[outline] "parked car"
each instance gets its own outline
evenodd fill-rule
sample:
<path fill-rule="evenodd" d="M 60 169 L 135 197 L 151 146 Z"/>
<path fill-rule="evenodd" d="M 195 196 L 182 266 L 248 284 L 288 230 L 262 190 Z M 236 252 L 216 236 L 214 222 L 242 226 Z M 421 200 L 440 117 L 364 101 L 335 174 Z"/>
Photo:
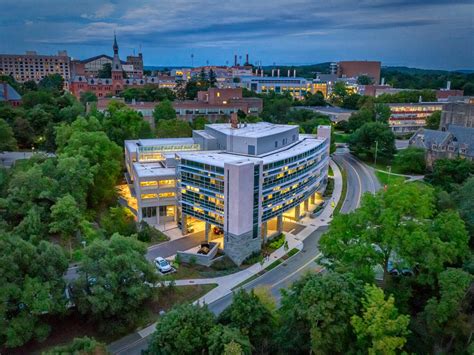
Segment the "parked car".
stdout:
<path fill-rule="evenodd" d="M 162 257 L 158 257 L 156 258 L 155 258 L 154 262 L 158 270 L 162 273 L 166 273 L 172 271 L 172 268 L 169 262 L 163 258 Z"/>

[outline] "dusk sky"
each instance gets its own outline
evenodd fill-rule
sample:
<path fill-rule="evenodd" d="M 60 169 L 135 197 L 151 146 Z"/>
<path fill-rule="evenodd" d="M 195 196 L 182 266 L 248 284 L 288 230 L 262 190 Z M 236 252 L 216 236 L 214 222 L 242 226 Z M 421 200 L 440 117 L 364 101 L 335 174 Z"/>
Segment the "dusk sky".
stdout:
<path fill-rule="evenodd" d="M 191 54 L 194 54 L 194 65 L 232 63 L 234 53 L 244 56 L 249 53 L 251 62 L 261 61 L 263 65 L 280 64 L 307 64 L 343 60 L 381 60 L 384 65 L 402 65 L 424 68 L 455 69 L 474 69 L 474 0 L 361 0 L 357 1 L 341 0 L 252 0 L 226 1 L 194 0 L 0 0 L 0 53 L 22 53 L 27 50 L 36 50 L 42 54 L 51 54 L 65 48 L 73 58 L 84 58 L 104 53 L 110 55 L 114 31 L 116 31 L 122 58 L 141 47 L 146 65 L 191 66 Z"/>

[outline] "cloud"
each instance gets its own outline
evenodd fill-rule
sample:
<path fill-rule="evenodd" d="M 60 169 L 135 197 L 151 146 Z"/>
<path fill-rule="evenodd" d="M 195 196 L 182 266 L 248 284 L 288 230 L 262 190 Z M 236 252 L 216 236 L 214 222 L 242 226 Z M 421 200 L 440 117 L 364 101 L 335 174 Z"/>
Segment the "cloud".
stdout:
<path fill-rule="evenodd" d="M 258 53 L 259 58 L 271 61 L 294 61 L 309 62 L 325 58 L 333 60 L 337 57 L 377 56 L 391 58 L 399 55 L 400 61 L 417 59 L 448 64 L 462 62 L 467 66 L 474 61 L 472 14 L 474 10 L 473 0 L 360 0 L 356 2 L 348 0 L 259 0 L 230 0 L 225 2 L 213 0 L 3 0 L 0 15 L 0 52 L 33 49 L 49 51 L 65 48 L 80 57 L 109 51 L 114 31 L 116 31 L 121 49 L 125 50 L 143 45 L 148 61 L 179 61 L 188 58 L 191 51 L 202 52 L 202 56 L 220 59 L 241 48 Z M 453 48 L 459 48 L 459 55 L 452 56 Z"/>

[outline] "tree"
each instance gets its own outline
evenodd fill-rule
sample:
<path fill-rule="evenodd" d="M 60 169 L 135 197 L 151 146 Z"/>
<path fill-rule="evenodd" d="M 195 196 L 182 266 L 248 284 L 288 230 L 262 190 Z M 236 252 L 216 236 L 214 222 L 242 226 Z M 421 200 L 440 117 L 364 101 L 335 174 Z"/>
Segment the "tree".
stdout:
<path fill-rule="evenodd" d="M 345 82 L 341 81 L 338 81 L 334 84 L 331 96 L 332 100 L 335 104 L 341 104 L 344 100 L 348 94 L 347 88 Z"/>
<path fill-rule="evenodd" d="M 29 121 L 21 117 L 16 117 L 13 122 L 12 127 L 14 134 L 15 138 L 17 141 L 19 146 L 23 148 L 31 148 L 35 140 L 35 135 L 34 131 L 29 122 Z M 0 141 L 4 141 L 3 140 L 0 139 Z"/>
<path fill-rule="evenodd" d="M 358 277 L 370 282 L 374 280 L 374 268 L 379 265 L 383 270 L 383 284 L 390 280 L 389 262 L 400 269 L 417 267 L 417 281 L 423 284 L 432 284 L 435 276 L 443 270 L 445 266 L 463 261 L 467 254 L 468 246 L 468 236 L 462 220 L 455 211 L 447 211 L 437 212 L 434 207 L 435 201 L 434 189 L 424 184 L 416 183 L 388 186 L 387 191 L 380 191 L 375 195 L 364 195 L 360 208 L 349 214 L 340 214 L 335 217 L 328 232 L 321 237 L 320 248 L 325 257 L 328 268 L 343 272 L 351 271 Z"/>
<path fill-rule="evenodd" d="M 113 235 L 115 232 L 124 236 L 129 236 L 133 234 L 137 233 L 137 229 L 136 224 L 133 213 L 129 209 L 125 207 L 110 207 L 107 213 L 102 217 L 101 221 L 101 225 L 105 230 L 108 235 Z"/>
<path fill-rule="evenodd" d="M 422 317 L 426 323 L 434 353 L 465 353 L 470 339 L 472 335 L 472 306 L 474 299 L 474 277 L 461 269 L 448 268 L 439 275 L 438 283 L 439 289 L 439 295 L 432 298 L 426 304 Z"/>
<path fill-rule="evenodd" d="M 112 76 L 112 67 L 111 63 L 105 63 L 99 71 L 98 73 L 98 77 L 101 78 L 111 78 Z"/>
<path fill-rule="evenodd" d="M 189 304 L 184 304 L 174 308 L 162 317 L 158 321 L 155 331 L 152 336 L 148 350 L 152 354 L 161 354 L 165 355 L 172 354 L 176 354 L 191 355 L 204 353 L 207 349 L 208 337 L 215 324 L 215 319 L 213 314 L 208 310 L 206 306 L 202 307 Z"/>
<path fill-rule="evenodd" d="M 358 104 L 360 100 L 361 96 L 361 95 L 354 93 L 352 93 L 352 94 L 344 96 L 341 106 L 342 107 L 348 109 L 354 110 L 358 109 Z"/>
<path fill-rule="evenodd" d="M 163 100 L 156 106 L 153 112 L 153 116 L 154 118 L 156 123 L 157 123 L 161 120 L 169 120 L 176 119 L 176 111 L 173 106 L 171 101 L 167 100 Z"/>
<path fill-rule="evenodd" d="M 176 119 L 172 119 L 170 120 L 162 120 L 158 121 L 155 129 L 157 138 L 166 138 L 187 137 L 192 137 L 192 128 L 187 122 Z"/>
<path fill-rule="evenodd" d="M 12 130 L 5 120 L 1 119 L 0 120 L 0 151 L 12 151 L 17 149 L 17 143 Z"/>
<path fill-rule="evenodd" d="M 474 241 L 474 181 L 474 177 L 470 177 L 457 190 L 452 193 L 452 196 L 456 206 L 461 216 L 465 222 L 471 236 L 471 246 Z"/>
<path fill-rule="evenodd" d="M 205 127 L 205 125 L 210 123 L 207 118 L 206 116 L 200 115 L 193 119 L 193 129 L 198 130 L 203 130 Z"/>
<path fill-rule="evenodd" d="M 51 222 L 49 225 L 49 229 L 51 233 L 59 233 L 63 239 L 68 241 L 70 255 L 72 255 L 72 239 L 78 231 L 80 223 L 82 219 L 81 213 L 75 200 L 69 193 L 60 198 L 51 208 Z"/>
<path fill-rule="evenodd" d="M 109 138 L 120 146 L 123 145 L 124 140 L 144 138 L 152 138 L 153 136 L 152 130 L 150 124 L 146 121 L 144 119 L 141 113 L 129 108 L 121 102 L 112 101 L 107 108 L 107 113 L 104 118 L 103 123 L 103 127 Z"/>
<path fill-rule="evenodd" d="M 81 92 L 80 97 L 80 102 L 85 106 L 86 106 L 88 102 L 97 102 L 98 99 L 95 93 L 90 91 L 85 91 L 87 92 Z"/>
<path fill-rule="evenodd" d="M 234 295 L 232 304 L 221 313 L 219 317 L 219 322 L 234 328 L 240 329 L 241 333 L 249 337 L 251 343 L 257 352 L 264 352 L 269 350 L 275 321 L 272 314 L 252 291 L 248 293 L 242 289 L 237 292 Z"/>
<path fill-rule="evenodd" d="M 122 153 L 120 147 L 110 140 L 104 132 L 86 132 L 73 130 L 73 132 L 64 148 L 60 147 L 59 152 L 66 156 L 73 157 L 79 155 L 83 156 L 88 160 L 94 175 L 94 184 L 89 188 L 88 195 L 88 205 L 92 207 L 97 207 L 98 205 L 113 199 L 115 195 L 115 191 L 114 186 L 120 174 L 121 170 Z"/>
<path fill-rule="evenodd" d="M 395 158 L 394 163 L 399 169 L 401 173 L 405 173 L 424 174 L 425 170 L 426 170 L 425 153 L 424 149 L 413 147 L 409 147 L 399 151 Z"/>
<path fill-rule="evenodd" d="M 216 73 L 211 69 L 210 68 L 209 75 L 209 86 L 212 87 L 216 87 L 217 80 Z"/>
<path fill-rule="evenodd" d="M 360 306 L 360 299 L 363 293 L 362 283 L 358 281 L 350 274 L 327 273 L 325 274 L 309 274 L 294 283 L 289 290 L 282 293 L 281 307 L 279 311 L 282 326 L 278 335 L 278 346 L 282 353 L 307 353 L 311 351 L 316 354 L 341 353 L 350 348 L 355 340 L 349 321 L 351 316 L 358 313 Z"/>
<path fill-rule="evenodd" d="M 431 114 L 431 115 L 427 117 L 426 122 L 425 128 L 434 130 L 438 130 L 440 126 L 441 115 L 441 111 L 436 111 Z"/>
<path fill-rule="evenodd" d="M 362 300 L 364 310 L 362 316 L 354 315 L 351 319 L 351 323 L 356 333 L 359 347 L 363 352 L 368 351 L 369 355 L 382 354 L 396 354 L 402 349 L 406 342 L 406 336 L 409 332 L 407 328 L 409 324 L 410 320 L 409 316 L 403 315 L 399 315 L 397 309 L 394 304 L 394 299 L 391 295 L 386 300 L 383 290 L 374 285 L 366 285 L 365 290 L 365 296 Z"/>
<path fill-rule="evenodd" d="M 152 286 L 156 279 L 155 270 L 145 257 L 146 249 L 145 244 L 133 239 L 114 234 L 110 240 L 95 240 L 84 249 L 84 257 L 79 269 L 79 277 L 75 283 L 75 287 L 78 291 L 75 294 L 79 312 L 99 322 L 101 328 L 105 329 L 110 326 L 111 322 L 118 328 L 127 326 L 134 323 L 140 315 L 140 310 L 144 301 L 148 299 L 152 292 Z"/>
<path fill-rule="evenodd" d="M 458 158 L 456 159 L 438 159 L 433 163 L 433 172 L 427 175 L 427 180 L 436 186 L 438 186 L 449 192 L 453 191 L 457 185 L 461 184 L 469 178 L 474 172 L 474 163 L 465 159 Z"/>
<path fill-rule="evenodd" d="M 70 344 L 66 345 L 57 346 L 45 352 L 42 352 L 42 355 L 63 355 L 67 354 L 86 355 L 104 355 L 109 354 L 105 344 L 98 341 L 93 338 L 86 337 L 79 338 L 75 338 Z"/>
<path fill-rule="evenodd" d="M 65 301 L 63 294 L 65 285 L 62 274 L 67 270 L 68 263 L 60 247 L 43 241 L 36 246 L 16 236 L 6 234 L 0 231 L 0 249 L 2 253 L 0 260 L 0 284 L 0 299 L 2 300 L 0 310 L 0 343 L 7 348 L 19 347 L 32 339 L 45 340 L 50 330 L 49 325 L 45 322 L 46 314 L 50 316 L 61 314 L 65 311 Z"/>
<path fill-rule="evenodd" d="M 359 75 L 357 79 L 357 84 L 362 85 L 370 85 L 374 82 L 372 78 L 366 75 Z"/>
<path fill-rule="evenodd" d="M 309 93 L 311 92 L 306 93 L 303 103 L 304 106 L 326 106 L 326 102 L 323 94 L 319 91 L 314 94 Z"/>
<path fill-rule="evenodd" d="M 45 89 L 49 91 L 54 91 L 61 92 L 63 89 L 64 85 L 64 81 L 63 77 L 59 74 L 50 74 L 46 76 L 39 82 L 38 87 L 41 89 Z"/>
<path fill-rule="evenodd" d="M 352 113 L 350 117 L 349 118 L 347 126 L 349 132 L 353 132 L 361 127 L 366 123 L 373 122 L 374 120 L 374 114 L 372 110 L 367 108 L 363 108 L 358 111 L 359 112 Z"/>
<path fill-rule="evenodd" d="M 354 132 L 350 137 L 349 141 L 350 149 L 358 156 L 364 158 L 373 160 L 376 153 L 378 158 L 387 161 L 391 160 L 396 151 L 394 134 L 388 126 L 377 122 L 366 123 Z"/>
<path fill-rule="evenodd" d="M 238 329 L 232 328 L 218 324 L 212 328 L 208 336 L 209 337 L 208 344 L 208 350 L 210 355 L 216 355 L 227 354 L 230 350 L 228 345 L 233 344 L 231 348 L 235 348 L 237 346 L 240 351 L 236 354 L 243 355 L 250 355 L 252 352 L 252 347 L 249 340 L 248 336 L 242 334 Z"/>
<path fill-rule="evenodd" d="M 376 122 L 385 123 L 383 124 L 388 124 L 389 120 L 391 116 L 391 111 L 389 106 L 385 104 L 381 104 L 379 103 L 374 105 L 375 119 Z"/>

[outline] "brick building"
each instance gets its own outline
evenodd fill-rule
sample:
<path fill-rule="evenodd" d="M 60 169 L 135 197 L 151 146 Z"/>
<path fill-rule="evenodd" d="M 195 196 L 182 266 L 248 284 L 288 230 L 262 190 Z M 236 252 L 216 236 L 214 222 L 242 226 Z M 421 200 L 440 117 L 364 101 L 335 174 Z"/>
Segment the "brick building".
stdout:
<path fill-rule="evenodd" d="M 146 85 L 154 85 L 159 86 L 160 82 L 159 77 L 128 77 L 126 67 L 131 64 L 125 64 L 120 60 L 118 51 L 119 49 L 116 38 L 115 36 L 113 47 L 114 54 L 110 63 L 112 68 L 111 78 L 100 78 L 88 75 L 84 72 L 84 75 L 75 75 L 69 82 L 69 91 L 79 99 L 82 92 L 93 92 L 99 98 L 116 95 L 120 93 L 123 89 L 133 87 L 142 87 Z M 137 63 L 140 61 L 134 57 Z M 94 68 L 98 68 L 97 62 Z M 101 65 L 103 65 L 103 61 L 100 61 Z M 91 66 L 91 72 L 94 70 Z M 130 55 L 127 59 L 130 60 Z M 98 56 L 95 61 L 99 59 Z"/>
<path fill-rule="evenodd" d="M 26 54 L 21 55 L 13 54 L 0 54 L 0 75 L 5 75 L 12 76 L 17 82 L 21 83 L 32 80 L 36 82 L 40 81 L 46 76 L 53 74 L 60 74 L 67 82 L 70 78 L 70 59 L 66 51 L 59 51 L 57 55 L 40 55 L 33 51 L 27 51 Z"/>
<path fill-rule="evenodd" d="M 342 61 L 337 64 L 337 73 L 338 77 L 345 77 L 349 78 L 352 77 L 356 77 L 364 75 L 371 77 L 376 85 L 380 82 L 381 68 L 381 61 Z"/>

